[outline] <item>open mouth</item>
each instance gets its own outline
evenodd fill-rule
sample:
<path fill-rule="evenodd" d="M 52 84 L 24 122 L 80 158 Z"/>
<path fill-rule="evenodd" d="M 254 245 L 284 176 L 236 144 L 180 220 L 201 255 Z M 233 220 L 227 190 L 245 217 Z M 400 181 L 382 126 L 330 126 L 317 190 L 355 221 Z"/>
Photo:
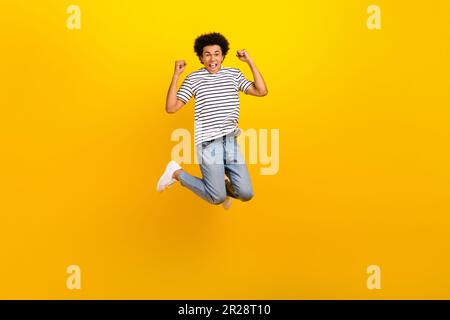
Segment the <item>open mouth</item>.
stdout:
<path fill-rule="evenodd" d="M 212 64 L 209 64 L 209 67 L 212 69 L 214 69 L 219 65 L 216 63 Z"/>

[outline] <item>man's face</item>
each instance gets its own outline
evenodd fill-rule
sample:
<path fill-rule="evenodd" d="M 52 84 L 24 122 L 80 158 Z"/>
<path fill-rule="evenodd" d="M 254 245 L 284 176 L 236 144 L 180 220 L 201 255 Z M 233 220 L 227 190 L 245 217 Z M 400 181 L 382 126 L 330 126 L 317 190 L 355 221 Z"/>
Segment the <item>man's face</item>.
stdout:
<path fill-rule="evenodd" d="M 219 71 L 220 69 L 223 58 L 221 47 L 218 45 L 210 45 L 204 47 L 201 59 L 202 62 L 210 73 L 215 73 Z"/>

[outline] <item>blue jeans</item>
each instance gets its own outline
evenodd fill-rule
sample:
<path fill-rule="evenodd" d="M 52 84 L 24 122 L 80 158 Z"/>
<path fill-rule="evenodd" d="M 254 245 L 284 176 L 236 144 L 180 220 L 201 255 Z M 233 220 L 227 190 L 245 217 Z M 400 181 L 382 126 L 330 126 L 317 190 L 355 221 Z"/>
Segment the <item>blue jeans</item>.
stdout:
<path fill-rule="evenodd" d="M 231 133 L 217 139 L 201 143 L 196 146 L 197 157 L 200 163 L 200 167 L 203 178 L 201 179 L 182 171 L 178 176 L 181 185 L 189 189 L 203 199 L 212 204 L 219 204 L 225 201 L 227 195 L 242 201 L 249 201 L 253 196 L 252 186 L 248 169 L 237 142 L 235 134 Z M 229 178 L 230 182 L 225 180 L 225 175 Z"/>

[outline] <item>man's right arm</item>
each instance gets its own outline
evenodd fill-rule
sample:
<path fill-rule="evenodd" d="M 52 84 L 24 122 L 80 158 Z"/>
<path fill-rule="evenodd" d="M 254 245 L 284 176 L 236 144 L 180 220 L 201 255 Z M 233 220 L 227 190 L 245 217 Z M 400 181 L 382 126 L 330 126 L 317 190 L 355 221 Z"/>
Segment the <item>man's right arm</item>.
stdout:
<path fill-rule="evenodd" d="M 184 71 L 186 64 L 184 60 L 180 60 L 175 62 L 175 68 L 171 83 L 167 94 L 166 103 L 166 112 L 169 113 L 174 113 L 180 109 L 185 103 L 177 98 L 177 85 L 180 74 Z"/>

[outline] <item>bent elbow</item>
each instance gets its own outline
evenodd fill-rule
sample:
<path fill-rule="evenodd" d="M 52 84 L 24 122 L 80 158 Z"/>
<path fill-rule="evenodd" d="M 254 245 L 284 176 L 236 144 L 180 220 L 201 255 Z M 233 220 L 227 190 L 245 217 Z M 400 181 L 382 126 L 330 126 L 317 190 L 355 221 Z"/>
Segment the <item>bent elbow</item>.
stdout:
<path fill-rule="evenodd" d="M 166 107 L 166 112 L 170 114 L 175 113 L 175 109 L 173 107 L 167 106 Z"/>
<path fill-rule="evenodd" d="M 261 91 L 259 96 L 262 97 L 267 95 L 268 94 L 268 90 L 266 89 L 262 91 Z"/>

